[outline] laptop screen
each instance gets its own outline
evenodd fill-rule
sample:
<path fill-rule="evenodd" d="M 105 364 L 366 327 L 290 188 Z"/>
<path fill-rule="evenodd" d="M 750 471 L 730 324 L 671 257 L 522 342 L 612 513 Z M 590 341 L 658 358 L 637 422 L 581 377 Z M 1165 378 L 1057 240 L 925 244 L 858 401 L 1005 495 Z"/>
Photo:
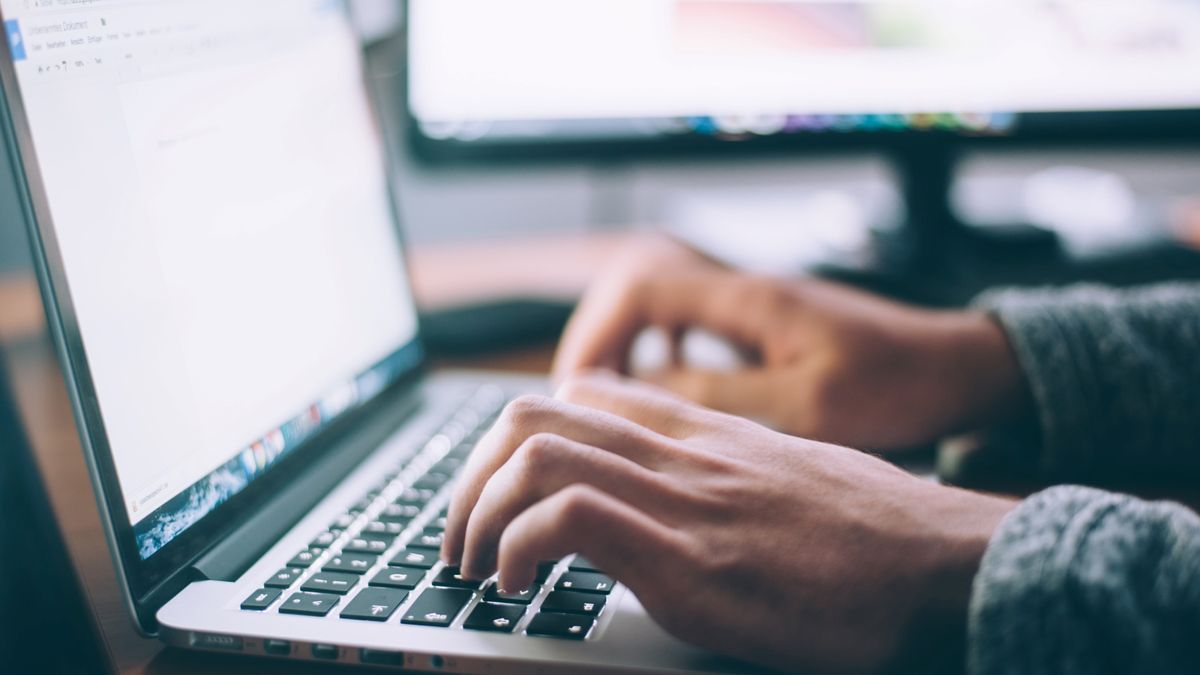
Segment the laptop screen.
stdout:
<path fill-rule="evenodd" d="M 319 0 L 177 0 L 172 2 L 0 0 L 8 46 L 30 135 L 25 165 L 39 173 L 56 246 L 69 296 L 121 493 L 141 558 L 149 558 L 333 420 L 378 393 L 419 361 L 415 312 L 390 203 L 383 146 L 363 86 L 359 47 L 339 2 Z"/>

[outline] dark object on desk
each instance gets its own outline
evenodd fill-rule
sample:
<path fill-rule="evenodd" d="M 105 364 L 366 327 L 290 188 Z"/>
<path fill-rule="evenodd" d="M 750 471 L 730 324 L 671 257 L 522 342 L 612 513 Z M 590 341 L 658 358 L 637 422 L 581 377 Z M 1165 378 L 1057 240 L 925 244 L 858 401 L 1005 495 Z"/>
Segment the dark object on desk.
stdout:
<path fill-rule="evenodd" d="M 421 316 L 422 329 L 428 349 L 434 356 L 459 356 L 474 355 L 548 343 L 557 340 L 575 306 L 570 302 L 539 299 L 506 299 L 456 307 L 427 313 Z"/>
<path fill-rule="evenodd" d="M 69 559 L 18 417 L 3 364 L 0 359 L 0 541 L 5 543 L 0 549 L 0 649 L 5 673 L 60 673 L 74 675 L 108 672 L 108 660 L 103 654 L 76 576 Z"/>

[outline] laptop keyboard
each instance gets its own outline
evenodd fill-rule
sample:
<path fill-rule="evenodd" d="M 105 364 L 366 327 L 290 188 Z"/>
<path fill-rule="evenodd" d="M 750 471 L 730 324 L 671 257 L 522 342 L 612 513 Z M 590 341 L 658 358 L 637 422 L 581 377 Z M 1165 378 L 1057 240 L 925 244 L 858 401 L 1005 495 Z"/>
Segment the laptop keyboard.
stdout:
<path fill-rule="evenodd" d="M 446 522 L 446 507 L 436 508 L 472 449 L 495 420 L 506 400 L 500 390 L 488 387 L 472 396 L 411 461 L 389 473 L 348 511 L 335 520 L 240 604 L 242 610 L 359 621 L 388 622 L 419 626 L 520 634 L 575 640 L 588 638 L 614 587 L 614 581 L 581 556 L 539 564 L 535 583 L 528 588 L 502 593 L 493 579 L 481 582 L 462 579 L 456 568 L 438 561 Z"/>

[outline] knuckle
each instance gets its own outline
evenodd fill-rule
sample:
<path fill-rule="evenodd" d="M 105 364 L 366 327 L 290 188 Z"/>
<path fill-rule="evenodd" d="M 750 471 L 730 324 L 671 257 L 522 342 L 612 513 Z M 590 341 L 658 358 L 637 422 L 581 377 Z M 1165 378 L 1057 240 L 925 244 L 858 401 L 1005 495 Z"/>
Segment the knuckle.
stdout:
<path fill-rule="evenodd" d="M 595 493 L 592 488 L 582 484 L 572 484 L 560 491 L 557 513 L 558 525 L 561 530 L 570 530 L 585 527 L 592 518 L 597 506 Z"/>
<path fill-rule="evenodd" d="M 537 474 L 546 471 L 557 459 L 562 453 L 563 439 L 553 434 L 543 432 L 532 435 L 521 444 L 516 451 L 515 456 L 521 470 L 528 474 Z"/>
<path fill-rule="evenodd" d="M 532 394 L 526 394 L 515 399 L 506 406 L 502 416 L 513 428 L 520 429 L 527 428 L 548 411 L 552 404 L 548 397 Z"/>

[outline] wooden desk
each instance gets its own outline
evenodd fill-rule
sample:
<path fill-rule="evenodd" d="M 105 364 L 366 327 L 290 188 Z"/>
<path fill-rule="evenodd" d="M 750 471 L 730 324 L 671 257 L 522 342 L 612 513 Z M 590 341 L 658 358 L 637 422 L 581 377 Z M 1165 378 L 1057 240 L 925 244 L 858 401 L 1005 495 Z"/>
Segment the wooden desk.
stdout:
<path fill-rule="evenodd" d="M 72 416 L 63 378 L 46 332 L 39 293 L 32 278 L 0 278 L 0 347 L 8 358 L 21 413 L 56 514 L 114 672 L 136 674 L 224 673 L 228 674 L 325 673 L 346 668 L 316 665 L 305 667 L 293 663 L 167 650 L 161 643 L 139 637 L 117 590 L 115 576 Z M 431 307 L 512 294 L 566 298 L 577 296 L 598 267 L 627 241 L 626 235 L 609 235 L 433 247 L 418 251 L 412 259 L 415 290 L 424 306 Z M 465 361 L 449 362 L 439 365 L 525 372 L 547 372 L 552 354 L 549 346 Z M 537 260 L 537 265 L 512 265 L 513 260 Z"/>

